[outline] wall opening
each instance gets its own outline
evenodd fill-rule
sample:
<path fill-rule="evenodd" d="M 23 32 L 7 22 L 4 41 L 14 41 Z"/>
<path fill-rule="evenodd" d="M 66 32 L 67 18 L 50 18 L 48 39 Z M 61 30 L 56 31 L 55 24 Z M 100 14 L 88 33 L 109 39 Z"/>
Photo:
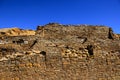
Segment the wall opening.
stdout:
<path fill-rule="evenodd" d="M 87 48 L 88 52 L 90 56 L 94 55 L 93 50 L 93 46 L 92 45 L 88 45 Z"/>
<path fill-rule="evenodd" d="M 43 54 L 41 55 L 46 56 L 46 52 L 45 51 L 41 51 L 40 54 Z"/>
<path fill-rule="evenodd" d="M 114 36 L 112 28 L 109 28 L 108 38 L 110 39 L 114 39 Z"/>
<path fill-rule="evenodd" d="M 46 52 L 45 51 L 41 51 L 40 54 L 42 54 L 44 57 L 46 62 Z"/>

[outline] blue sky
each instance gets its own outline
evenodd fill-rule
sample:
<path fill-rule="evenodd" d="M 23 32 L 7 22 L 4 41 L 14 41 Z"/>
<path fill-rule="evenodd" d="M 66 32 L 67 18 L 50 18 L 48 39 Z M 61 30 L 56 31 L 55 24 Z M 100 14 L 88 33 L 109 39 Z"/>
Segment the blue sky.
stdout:
<path fill-rule="evenodd" d="M 81 24 L 100 25 L 105 25 L 113 28 L 113 29 L 115 33 L 120 33 L 120 0 L 0 0 L 0 28 L 17 27 L 25 29 L 36 29 L 37 24 L 38 25 L 42 25 L 46 24 L 50 22 L 57 22 L 63 24 Z"/>

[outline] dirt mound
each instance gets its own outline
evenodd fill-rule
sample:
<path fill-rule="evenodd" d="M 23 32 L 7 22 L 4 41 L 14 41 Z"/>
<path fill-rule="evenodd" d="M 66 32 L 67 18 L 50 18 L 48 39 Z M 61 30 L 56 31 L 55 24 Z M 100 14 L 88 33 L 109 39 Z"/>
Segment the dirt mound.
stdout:
<path fill-rule="evenodd" d="M 0 36 L 18 36 L 31 35 L 35 35 L 35 31 L 31 30 L 24 30 L 17 28 L 7 28 L 3 29 L 0 29 Z"/>

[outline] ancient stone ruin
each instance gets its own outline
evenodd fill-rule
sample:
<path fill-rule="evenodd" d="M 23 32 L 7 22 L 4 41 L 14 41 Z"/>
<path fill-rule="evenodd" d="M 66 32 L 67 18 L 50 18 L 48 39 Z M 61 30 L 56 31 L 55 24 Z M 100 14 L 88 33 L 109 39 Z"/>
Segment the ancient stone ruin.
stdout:
<path fill-rule="evenodd" d="M 120 80 L 120 34 L 115 34 L 111 28 L 105 26 L 83 25 L 64 25 L 56 23 L 49 23 L 49 24 L 42 26 L 38 26 L 36 31 L 26 31 L 22 30 L 22 33 L 18 28 L 18 33 L 17 30 L 12 30 L 11 36 L 9 32 L 0 32 L 1 33 L 0 40 L 0 80 Z"/>

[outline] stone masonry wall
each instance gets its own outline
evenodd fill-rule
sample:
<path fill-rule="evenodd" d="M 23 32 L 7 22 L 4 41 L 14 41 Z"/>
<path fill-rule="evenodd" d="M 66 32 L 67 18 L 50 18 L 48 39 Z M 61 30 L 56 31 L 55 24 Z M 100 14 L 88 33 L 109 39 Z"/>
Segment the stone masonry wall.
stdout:
<path fill-rule="evenodd" d="M 78 54 L 83 56 L 76 56 L 72 54 L 74 53 L 66 53 L 72 56 L 66 56 L 62 55 L 65 53 L 63 53 L 59 56 L 60 55 L 52 56 L 48 56 L 46 57 L 40 54 L 30 55 L 18 56 L 16 58 L 7 60 L 0 62 L 0 76 L 1 74 L 0 80 L 29 80 L 27 79 L 34 80 L 71 80 L 119 80 L 120 78 L 120 66 L 119 68 L 120 62 L 119 60 L 120 58 L 118 53 L 114 53 L 106 54 L 105 56 L 101 57 L 93 57 L 91 56 L 87 57 L 85 53 L 83 54 Z"/>
<path fill-rule="evenodd" d="M 0 80 L 120 80 L 120 40 L 117 35 L 113 33 L 111 29 L 109 27 L 99 26 L 93 26 L 87 25 L 89 26 L 83 25 L 67 25 L 55 24 L 51 23 L 44 26 L 40 26 L 37 28 L 36 35 L 32 36 L 27 36 L 7 37 L 3 38 L 6 40 L 6 39 L 10 41 L 22 39 L 28 41 L 28 44 L 18 44 L 12 43 L 4 44 L 0 44 Z"/>

